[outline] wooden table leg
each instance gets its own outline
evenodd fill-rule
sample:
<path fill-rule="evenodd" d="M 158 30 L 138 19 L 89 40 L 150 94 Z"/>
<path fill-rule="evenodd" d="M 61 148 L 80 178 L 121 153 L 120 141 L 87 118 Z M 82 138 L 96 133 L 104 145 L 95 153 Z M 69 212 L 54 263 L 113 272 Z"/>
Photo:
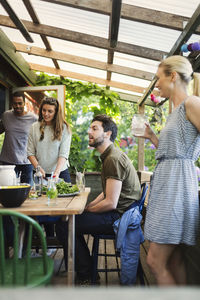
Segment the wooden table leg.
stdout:
<path fill-rule="evenodd" d="M 74 285 L 75 275 L 75 267 L 74 269 L 75 261 L 75 215 L 69 215 L 68 224 L 68 276 L 68 280 L 67 284 L 71 286 Z"/>

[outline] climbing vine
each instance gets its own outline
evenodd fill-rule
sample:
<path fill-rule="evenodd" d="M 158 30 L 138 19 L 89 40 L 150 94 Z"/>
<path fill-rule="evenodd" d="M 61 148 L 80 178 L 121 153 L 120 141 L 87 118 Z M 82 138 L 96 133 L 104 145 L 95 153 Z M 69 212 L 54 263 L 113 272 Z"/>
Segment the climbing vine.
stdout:
<path fill-rule="evenodd" d="M 66 97 L 66 109 L 68 117 L 74 113 L 73 104 L 83 99 L 90 99 L 90 103 L 89 107 L 87 102 L 82 108 L 83 111 L 93 112 L 95 115 L 100 113 L 104 113 L 110 116 L 115 117 L 119 116 L 119 108 L 117 102 L 120 98 L 117 93 L 92 83 L 87 83 L 79 81 L 74 81 L 66 78 L 62 78 L 54 76 L 50 76 L 43 73 L 39 73 L 37 80 L 37 85 L 66 85 L 65 99 Z M 98 105 L 97 103 L 98 100 Z"/>

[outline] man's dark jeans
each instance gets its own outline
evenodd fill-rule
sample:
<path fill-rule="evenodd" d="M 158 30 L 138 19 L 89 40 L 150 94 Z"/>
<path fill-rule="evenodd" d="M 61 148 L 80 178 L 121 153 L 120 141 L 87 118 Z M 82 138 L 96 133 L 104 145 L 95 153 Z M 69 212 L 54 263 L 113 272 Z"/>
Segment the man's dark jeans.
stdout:
<path fill-rule="evenodd" d="M 17 175 L 17 178 L 21 172 L 20 182 L 23 183 L 27 183 L 31 185 L 33 184 L 33 168 L 32 164 L 27 164 L 23 165 L 16 165 L 15 170 L 15 171 Z"/>
<path fill-rule="evenodd" d="M 95 213 L 85 212 L 80 215 L 76 215 L 75 220 L 75 269 L 77 273 L 78 278 L 82 280 L 86 279 L 91 278 L 92 264 L 92 258 L 86 242 L 83 235 L 86 234 L 114 234 L 112 225 L 120 216 L 119 212 L 113 211 L 102 213 Z M 68 230 L 68 223 L 60 221 L 56 225 L 56 233 L 58 238 L 62 244 L 64 249 L 65 264 L 67 270 L 67 256 L 68 238 L 67 234 Z"/>

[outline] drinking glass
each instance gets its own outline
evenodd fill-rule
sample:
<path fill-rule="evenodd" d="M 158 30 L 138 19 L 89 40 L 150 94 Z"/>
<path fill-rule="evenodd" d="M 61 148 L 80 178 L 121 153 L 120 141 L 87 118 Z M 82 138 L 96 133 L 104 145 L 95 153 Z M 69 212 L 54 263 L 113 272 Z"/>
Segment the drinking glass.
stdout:
<path fill-rule="evenodd" d="M 76 172 L 76 184 L 78 187 L 80 192 L 83 192 L 85 189 L 85 178 L 84 173 L 80 172 Z"/>
<path fill-rule="evenodd" d="M 147 123 L 147 119 L 146 116 L 145 116 L 141 114 L 135 114 L 132 119 L 132 131 L 133 135 L 138 136 L 143 136 L 145 132 L 145 127 L 146 129 L 145 123 Z"/>
<path fill-rule="evenodd" d="M 34 184 L 31 188 L 30 192 L 29 193 L 29 199 L 34 200 L 38 199 L 38 196 L 36 192 L 35 186 Z"/>

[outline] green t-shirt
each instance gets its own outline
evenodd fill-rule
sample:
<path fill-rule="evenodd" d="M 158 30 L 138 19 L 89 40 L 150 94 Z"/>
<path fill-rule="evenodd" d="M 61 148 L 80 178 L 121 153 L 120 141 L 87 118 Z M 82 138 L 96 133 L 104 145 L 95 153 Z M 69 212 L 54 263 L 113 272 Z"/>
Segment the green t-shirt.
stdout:
<path fill-rule="evenodd" d="M 106 179 L 111 178 L 122 181 L 122 186 L 120 195 L 117 207 L 117 211 L 120 213 L 124 213 L 130 205 L 134 202 L 139 200 L 141 196 L 141 188 L 138 176 L 136 171 L 134 167 L 126 154 L 112 144 L 101 154 L 102 166 L 102 173 L 101 171 L 102 184 L 104 195 L 106 195 Z"/>

